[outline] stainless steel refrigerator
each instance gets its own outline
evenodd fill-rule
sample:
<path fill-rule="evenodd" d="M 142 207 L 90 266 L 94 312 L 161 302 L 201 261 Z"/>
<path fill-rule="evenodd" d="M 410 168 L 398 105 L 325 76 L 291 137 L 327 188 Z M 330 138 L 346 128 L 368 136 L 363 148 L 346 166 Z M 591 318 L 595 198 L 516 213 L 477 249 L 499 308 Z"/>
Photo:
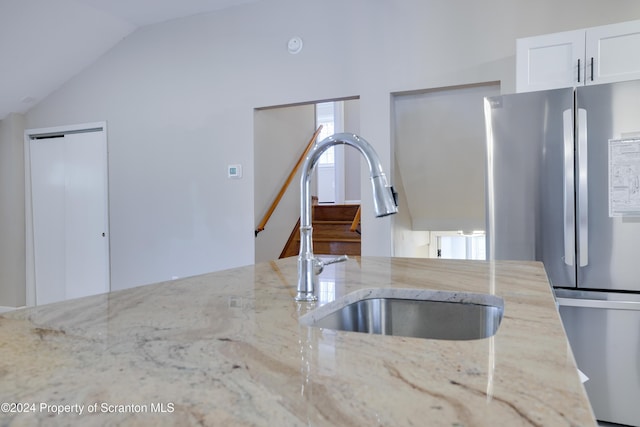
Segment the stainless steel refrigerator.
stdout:
<path fill-rule="evenodd" d="M 640 427 L 640 80 L 619 83 L 490 97 L 485 99 L 485 111 L 487 138 L 487 259 L 542 260 L 555 293 L 561 317 L 579 369 L 589 378 L 584 385 L 597 418 L 602 421 Z"/>

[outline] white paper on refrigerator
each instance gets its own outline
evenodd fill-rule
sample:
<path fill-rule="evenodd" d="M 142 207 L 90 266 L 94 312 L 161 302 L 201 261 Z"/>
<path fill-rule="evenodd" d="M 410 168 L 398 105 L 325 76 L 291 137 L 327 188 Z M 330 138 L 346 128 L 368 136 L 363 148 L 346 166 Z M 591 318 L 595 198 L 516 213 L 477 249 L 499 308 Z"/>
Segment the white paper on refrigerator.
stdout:
<path fill-rule="evenodd" d="M 609 139 L 609 217 L 632 216 L 640 217 L 640 138 L 633 138 L 629 139 Z"/>

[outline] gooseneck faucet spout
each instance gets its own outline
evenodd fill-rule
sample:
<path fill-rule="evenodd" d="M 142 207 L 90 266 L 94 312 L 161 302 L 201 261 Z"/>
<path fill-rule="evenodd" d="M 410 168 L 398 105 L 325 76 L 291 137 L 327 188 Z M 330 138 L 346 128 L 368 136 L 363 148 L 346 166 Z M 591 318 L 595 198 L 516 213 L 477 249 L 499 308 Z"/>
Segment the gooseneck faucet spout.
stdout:
<path fill-rule="evenodd" d="M 348 133 L 340 133 L 328 137 L 314 145 L 308 154 L 303 165 L 300 183 L 301 190 L 300 215 L 300 251 L 298 261 L 298 280 L 296 301 L 314 301 L 318 298 L 314 294 L 317 282 L 317 276 L 325 265 L 332 262 L 344 261 L 347 257 L 341 257 L 331 261 L 323 261 L 316 258 L 313 253 L 310 182 L 312 172 L 320 157 L 327 149 L 334 145 L 343 144 L 356 148 L 364 157 L 369 169 L 372 186 L 375 215 L 379 217 L 390 215 L 398 212 L 391 186 L 388 184 L 377 154 L 371 145 L 364 139 L 354 134 Z"/>

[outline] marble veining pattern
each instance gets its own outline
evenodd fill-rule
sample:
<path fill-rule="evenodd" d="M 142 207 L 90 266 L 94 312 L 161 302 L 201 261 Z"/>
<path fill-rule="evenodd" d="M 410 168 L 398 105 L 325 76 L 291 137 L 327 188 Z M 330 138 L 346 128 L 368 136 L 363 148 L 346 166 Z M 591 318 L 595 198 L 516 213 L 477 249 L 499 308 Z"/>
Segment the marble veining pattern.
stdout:
<path fill-rule="evenodd" d="M 392 426 L 415 425 L 444 426 L 596 426 L 593 415 L 579 378 L 541 263 L 456 261 L 365 257 L 327 267 L 322 274 L 319 303 L 295 303 L 296 258 L 281 260 L 23 310 L 0 315 L 0 401 L 84 407 L 84 414 L 37 411 L 0 414 L 0 425 L 127 425 Z M 298 323 L 299 317 L 330 301 L 373 288 L 410 289 L 491 294 L 504 299 L 504 317 L 494 337 L 470 341 L 446 341 L 352 333 L 315 328 Z M 87 408 L 99 405 L 91 414 Z"/>

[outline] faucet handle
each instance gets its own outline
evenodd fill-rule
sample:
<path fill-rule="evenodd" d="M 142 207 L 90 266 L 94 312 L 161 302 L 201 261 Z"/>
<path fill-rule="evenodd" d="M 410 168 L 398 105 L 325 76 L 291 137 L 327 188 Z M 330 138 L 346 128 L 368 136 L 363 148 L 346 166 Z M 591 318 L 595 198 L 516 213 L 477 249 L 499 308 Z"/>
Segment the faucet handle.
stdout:
<path fill-rule="evenodd" d="M 348 260 L 348 256 L 347 255 L 344 255 L 337 257 L 323 262 L 325 266 L 331 264 L 342 262 L 346 262 Z"/>
<path fill-rule="evenodd" d="M 327 260 L 322 260 L 316 257 L 314 260 L 314 272 L 317 276 L 318 275 L 322 272 L 325 266 L 328 265 L 341 262 L 345 262 L 349 259 L 347 255 L 343 255 L 341 256 Z"/>

